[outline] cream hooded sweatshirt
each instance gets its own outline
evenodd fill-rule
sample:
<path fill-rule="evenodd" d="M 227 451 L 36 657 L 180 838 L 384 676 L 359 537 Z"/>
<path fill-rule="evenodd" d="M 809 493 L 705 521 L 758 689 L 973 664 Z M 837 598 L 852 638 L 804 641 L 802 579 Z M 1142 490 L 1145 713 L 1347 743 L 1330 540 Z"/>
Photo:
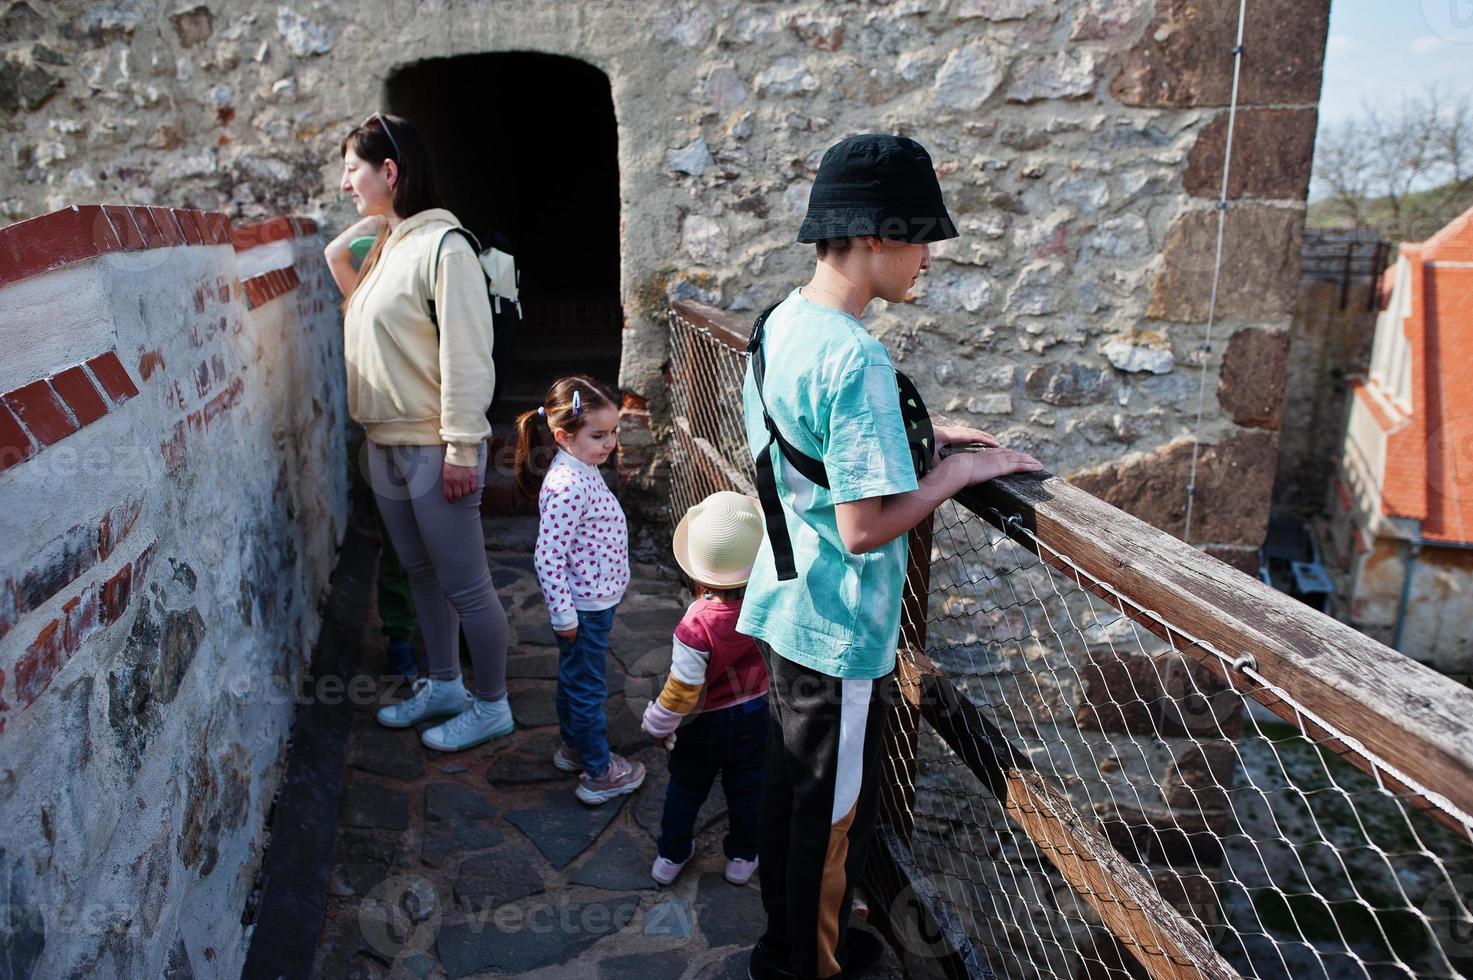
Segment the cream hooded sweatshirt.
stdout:
<path fill-rule="evenodd" d="M 453 465 L 476 466 L 480 444 L 491 432 L 486 417 L 494 386 L 492 315 L 483 271 L 467 239 L 461 234 L 444 235 L 459 222 L 447 209 L 428 209 L 403 220 L 389 236 L 375 265 L 352 292 L 345 314 L 345 351 L 348 407 L 351 417 L 365 426 L 369 440 L 383 445 L 446 445 L 446 460 Z M 439 328 L 428 317 L 428 299 L 433 293 Z M 439 270 L 431 269 L 439 248 Z"/>

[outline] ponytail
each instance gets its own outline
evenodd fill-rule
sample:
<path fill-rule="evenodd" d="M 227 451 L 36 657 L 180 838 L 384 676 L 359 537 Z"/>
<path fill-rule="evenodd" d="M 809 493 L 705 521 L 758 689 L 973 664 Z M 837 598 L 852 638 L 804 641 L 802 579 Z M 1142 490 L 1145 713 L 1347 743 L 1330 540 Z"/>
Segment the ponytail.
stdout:
<path fill-rule="evenodd" d="M 530 498 L 534 498 L 538 495 L 543 474 L 541 470 L 533 465 L 533 454 L 539 440 L 543 419 L 539 409 L 533 409 L 522 413 L 516 420 L 516 448 L 514 460 L 514 476 L 516 484 L 523 494 Z"/>

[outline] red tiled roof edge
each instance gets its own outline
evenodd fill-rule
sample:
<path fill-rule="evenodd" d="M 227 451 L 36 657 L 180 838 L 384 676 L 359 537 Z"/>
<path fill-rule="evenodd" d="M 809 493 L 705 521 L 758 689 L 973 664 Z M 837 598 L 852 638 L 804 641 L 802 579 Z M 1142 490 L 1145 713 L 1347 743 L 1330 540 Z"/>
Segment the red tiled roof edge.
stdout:
<path fill-rule="evenodd" d="M 232 243 L 231 222 L 226 214 L 192 209 L 112 205 L 76 205 L 0 228 L 0 285 L 16 282 L 86 259 L 117 251 L 137 251 L 183 245 L 215 245 Z"/>

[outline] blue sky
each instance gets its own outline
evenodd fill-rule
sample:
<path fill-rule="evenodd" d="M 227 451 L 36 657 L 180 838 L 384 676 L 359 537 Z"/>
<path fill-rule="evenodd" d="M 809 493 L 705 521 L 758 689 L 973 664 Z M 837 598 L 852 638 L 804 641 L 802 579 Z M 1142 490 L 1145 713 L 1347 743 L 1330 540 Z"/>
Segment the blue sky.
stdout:
<path fill-rule="evenodd" d="M 1436 84 L 1448 92 L 1473 92 L 1473 0 L 1332 0 L 1319 118 L 1320 130 L 1361 117 L 1365 107 L 1392 110 L 1405 98 L 1422 94 L 1428 85 Z M 1311 199 L 1318 199 L 1324 191 L 1317 185 L 1311 187 Z"/>
<path fill-rule="evenodd" d="M 1392 107 L 1404 96 L 1418 94 L 1427 83 L 1438 82 L 1449 88 L 1473 89 L 1473 0 L 1332 0 L 1320 112 L 1321 127 L 1357 117 L 1363 104 Z"/>

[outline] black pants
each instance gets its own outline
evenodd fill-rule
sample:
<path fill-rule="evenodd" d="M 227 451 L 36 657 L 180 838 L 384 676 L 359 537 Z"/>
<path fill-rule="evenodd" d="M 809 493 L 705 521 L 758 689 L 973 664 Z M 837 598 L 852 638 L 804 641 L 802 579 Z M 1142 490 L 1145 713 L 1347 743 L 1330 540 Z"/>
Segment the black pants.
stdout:
<path fill-rule="evenodd" d="M 765 696 L 743 703 L 702 713 L 679 728 L 677 742 L 669 757 L 669 780 L 657 846 L 659 855 L 678 863 L 692 857 L 694 825 L 718 773 L 727 803 L 729 831 L 724 842 L 725 856 L 750 861 L 757 857 L 758 824 L 765 753 L 770 725 Z"/>
<path fill-rule="evenodd" d="M 877 814 L 879 779 L 887 708 L 893 701 L 893 673 L 874 681 L 837 679 L 789 661 L 758 640 L 769 671 L 772 726 L 768 743 L 759 834 L 759 875 L 767 925 L 762 941 L 770 955 L 802 978 L 827 978 L 842 975 L 844 942 L 854 886 L 861 878 Z"/>

